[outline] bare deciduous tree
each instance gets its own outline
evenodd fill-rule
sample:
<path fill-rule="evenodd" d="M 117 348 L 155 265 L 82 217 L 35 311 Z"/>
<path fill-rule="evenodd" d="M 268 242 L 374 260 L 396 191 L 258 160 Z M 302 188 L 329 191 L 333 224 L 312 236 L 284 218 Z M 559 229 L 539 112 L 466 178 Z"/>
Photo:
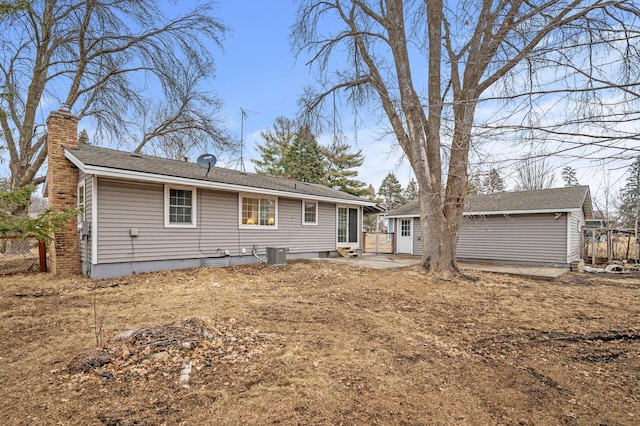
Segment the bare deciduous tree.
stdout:
<path fill-rule="evenodd" d="M 518 191 L 522 191 L 546 189 L 553 187 L 555 176 L 552 168 L 549 163 L 548 157 L 542 156 L 538 158 L 530 158 L 523 160 L 517 169 L 515 177 L 516 182 L 515 189 Z"/>
<path fill-rule="evenodd" d="M 318 112 L 334 92 L 346 93 L 353 102 L 373 101 L 381 107 L 413 169 L 420 188 L 421 233 L 426 244 L 421 264 L 436 276 L 445 279 L 457 274 L 456 249 L 468 176 L 469 155 L 475 131 L 490 132 L 495 122 L 500 122 L 501 128 L 545 127 L 544 116 L 535 116 L 539 111 L 517 105 L 547 101 L 539 94 L 550 93 L 579 96 L 586 93 L 611 91 L 620 96 L 635 96 L 637 67 L 629 60 L 626 75 L 609 75 L 615 64 L 633 57 L 638 34 L 639 5 L 633 0 L 586 1 L 570 0 L 457 2 L 384 0 L 306 0 L 301 3 L 292 37 L 300 55 L 306 51 L 311 55 L 310 64 L 318 67 L 319 89 L 307 91 L 303 104 L 304 112 Z M 499 102 L 511 102 L 510 116 L 490 123 L 477 121 L 476 111 L 480 102 L 493 103 L 494 111 L 501 112 Z M 578 60 L 598 57 L 606 50 L 608 65 L 585 67 Z M 562 80 L 544 79 L 539 73 L 546 65 L 555 67 L 554 75 L 564 75 Z M 552 124 L 545 128 L 549 134 L 560 134 L 566 129 Z M 580 87 L 561 84 L 580 80 Z M 587 121 L 584 114 L 579 119 L 593 123 L 594 113 Z M 603 122 L 616 118 L 611 115 L 599 119 Z"/>
<path fill-rule="evenodd" d="M 0 118 L 1 138 L 8 152 L 11 188 L 41 183 L 45 178 L 37 175 L 46 158 L 46 135 L 43 121 L 50 108 L 64 103 L 80 118 L 89 117 L 99 135 L 110 141 L 129 142 L 139 151 L 146 145 L 158 144 L 155 148 L 169 152 L 187 150 L 189 144 L 226 143 L 225 130 L 214 117 L 221 107 L 219 101 L 200 88 L 203 80 L 212 76 L 214 68 L 211 46 L 220 46 L 220 39 L 226 28 L 211 16 L 211 5 L 205 2 L 195 4 L 193 8 L 175 17 L 167 17 L 154 0 L 73 1 L 35 0 L 28 3 L 30 7 L 2 18 L 0 22 L 0 84 L 10 95 L 0 98 Z"/>

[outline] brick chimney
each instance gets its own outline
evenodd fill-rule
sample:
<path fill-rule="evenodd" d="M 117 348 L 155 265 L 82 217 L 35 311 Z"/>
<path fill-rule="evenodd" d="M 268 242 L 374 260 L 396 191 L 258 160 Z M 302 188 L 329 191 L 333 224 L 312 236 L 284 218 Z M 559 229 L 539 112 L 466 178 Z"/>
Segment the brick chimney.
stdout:
<path fill-rule="evenodd" d="M 67 208 L 77 208 L 78 169 L 64 156 L 64 147 L 78 146 L 77 126 L 78 120 L 64 105 L 60 110 L 51 112 L 47 120 L 48 176 L 47 174 L 48 199 L 49 207 L 55 211 L 61 211 Z M 75 217 L 65 224 L 63 232 L 54 233 L 54 239 L 49 244 L 49 252 L 50 256 L 49 269 L 55 275 L 81 274 L 81 270 L 77 221 Z"/>

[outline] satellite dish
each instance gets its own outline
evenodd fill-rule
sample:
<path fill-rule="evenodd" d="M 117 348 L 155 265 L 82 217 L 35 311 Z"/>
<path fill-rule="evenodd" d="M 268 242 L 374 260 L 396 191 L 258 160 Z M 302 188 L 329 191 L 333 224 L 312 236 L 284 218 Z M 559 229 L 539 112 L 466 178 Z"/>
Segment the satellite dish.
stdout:
<path fill-rule="evenodd" d="M 201 154 L 197 159 L 197 164 L 201 167 L 209 169 L 210 168 L 216 165 L 217 159 L 214 155 L 210 154 Z"/>
<path fill-rule="evenodd" d="M 215 166 L 217 159 L 214 155 L 210 154 L 201 154 L 197 159 L 197 163 L 200 167 L 207 168 L 207 172 L 205 176 L 206 179 L 207 177 L 211 167 Z"/>

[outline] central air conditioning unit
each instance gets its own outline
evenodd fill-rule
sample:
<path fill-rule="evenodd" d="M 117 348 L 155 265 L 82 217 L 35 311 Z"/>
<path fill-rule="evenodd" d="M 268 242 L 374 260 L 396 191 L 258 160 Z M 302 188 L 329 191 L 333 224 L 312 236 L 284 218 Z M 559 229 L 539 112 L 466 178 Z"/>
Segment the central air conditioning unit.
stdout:
<path fill-rule="evenodd" d="M 266 247 L 267 261 L 267 265 L 273 266 L 284 265 L 286 264 L 286 256 L 287 248 L 279 247 Z"/>

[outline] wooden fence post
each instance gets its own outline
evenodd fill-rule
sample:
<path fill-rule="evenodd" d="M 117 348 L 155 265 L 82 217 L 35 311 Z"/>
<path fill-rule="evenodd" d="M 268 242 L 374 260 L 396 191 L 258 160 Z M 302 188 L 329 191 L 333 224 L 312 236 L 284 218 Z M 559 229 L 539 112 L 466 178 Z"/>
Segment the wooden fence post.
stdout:
<path fill-rule="evenodd" d="M 596 247 L 595 229 L 593 229 L 592 232 L 592 266 L 594 266 L 596 262 Z"/>
<path fill-rule="evenodd" d="M 47 268 L 46 247 L 46 243 L 43 241 L 38 241 L 39 257 L 39 262 L 40 272 L 47 272 Z"/>

